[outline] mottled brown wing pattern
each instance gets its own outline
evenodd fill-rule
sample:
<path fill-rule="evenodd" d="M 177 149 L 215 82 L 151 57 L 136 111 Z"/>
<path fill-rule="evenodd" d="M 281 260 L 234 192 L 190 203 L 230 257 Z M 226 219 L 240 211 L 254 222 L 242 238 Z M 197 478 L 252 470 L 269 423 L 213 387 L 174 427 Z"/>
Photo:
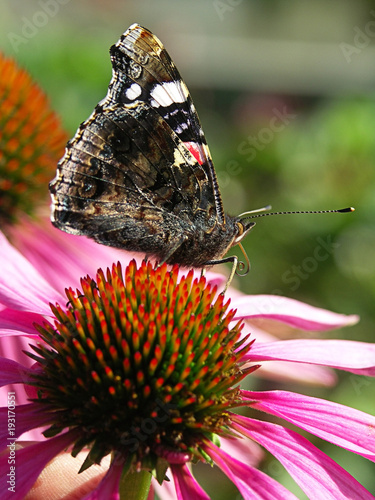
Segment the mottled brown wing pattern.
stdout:
<path fill-rule="evenodd" d="M 82 125 L 74 139 L 68 144 L 65 156 L 59 164 L 57 176 L 50 188 L 55 198 L 54 221 L 67 232 L 86 235 L 101 243 L 149 253 L 160 253 L 161 246 L 168 255 L 169 243 L 176 235 L 194 232 L 193 220 L 202 193 L 210 187 L 203 170 L 196 168 L 197 162 L 167 124 L 152 108 L 140 105 L 132 110 L 119 105 L 105 109 L 97 108 L 92 117 Z"/>

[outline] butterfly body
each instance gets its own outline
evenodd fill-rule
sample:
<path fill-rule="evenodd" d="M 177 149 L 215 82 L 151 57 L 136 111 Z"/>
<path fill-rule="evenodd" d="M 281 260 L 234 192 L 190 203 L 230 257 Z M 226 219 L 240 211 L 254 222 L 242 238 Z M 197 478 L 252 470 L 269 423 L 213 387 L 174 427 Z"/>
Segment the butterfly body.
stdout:
<path fill-rule="evenodd" d="M 100 243 L 156 257 L 159 262 L 175 263 L 189 267 L 203 267 L 222 261 L 229 248 L 238 243 L 255 224 L 225 214 L 214 168 L 199 120 L 188 91 L 172 61 L 160 41 L 150 31 L 133 24 L 110 50 L 113 72 L 107 95 L 96 107 L 92 115 L 79 127 L 74 138 L 68 142 L 64 156 L 59 163 L 56 176 L 50 185 L 53 204 L 52 223 L 68 233 L 85 235 Z"/>

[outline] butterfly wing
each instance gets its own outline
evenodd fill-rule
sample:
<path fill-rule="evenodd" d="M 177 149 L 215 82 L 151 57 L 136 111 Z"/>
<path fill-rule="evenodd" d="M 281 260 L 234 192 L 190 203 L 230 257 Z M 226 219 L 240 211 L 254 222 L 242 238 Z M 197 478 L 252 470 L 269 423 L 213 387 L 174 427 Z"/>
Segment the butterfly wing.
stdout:
<path fill-rule="evenodd" d="M 152 234 L 165 232 L 173 221 L 175 232 L 189 230 L 194 212 L 207 179 L 197 177 L 194 168 L 196 161 L 178 138 L 172 134 L 170 128 L 151 107 L 139 105 L 136 110 L 130 110 L 120 104 L 107 108 L 98 107 L 92 116 L 81 126 L 73 140 L 68 143 L 65 155 L 59 164 L 57 175 L 50 188 L 54 199 L 53 223 L 58 227 L 73 234 L 85 234 L 98 242 L 140 251 L 138 240 Z M 149 247 L 145 241 L 145 251 Z"/>
<path fill-rule="evenodd" d="M 159 39 L 148 30 L 134 23 L 110 50 L 112 63 L 114 70 L 106 99 L 112 103 L 121 102 L 130 106 L 137 102 L 148 102 L 168 124 L 197 160 L 209 179 L 212 187 L 212 196 L 208 201 L 213 203 L 218 223 L 223 223 L 225 219 L 222 202 L 215 171 L 212 160 L 198 116 L 188 90 L 171 58 Z"/>
<path fill-rule="evenodd" d="M 68 143 L 65 154 L 58 166 L 57 174 L 50 186 L 53 202 L 52 223 L 66 232 L 86 235 L 101 243 L 154 255 L 165 261 L 190 237 L 202 230 L 208 234 L 222 221 L 222 206 L 214 169 L 190 96 L 173 63 L 159 40 L 148 31 L 134 24 L 111 49 L 113 72 L 107 95 L 98 105 L 89 119 L 81 125 L 73 139 Z M 193 265 L 198 261 L 196 257 L 185 261 L 186 265 Z"/>

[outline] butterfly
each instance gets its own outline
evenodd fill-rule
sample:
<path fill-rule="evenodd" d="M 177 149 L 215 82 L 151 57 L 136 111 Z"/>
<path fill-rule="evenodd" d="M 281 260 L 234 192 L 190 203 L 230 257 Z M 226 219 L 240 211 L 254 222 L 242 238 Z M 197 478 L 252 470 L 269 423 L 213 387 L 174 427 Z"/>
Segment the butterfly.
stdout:
<path fill-rule="evenodd" d="M 144 27 L 133 24 L 110 49 L 112 76 L 106 97 L 96 106 L 91 116 L 80 125 L 73 139 L 68 142 L 64 155 L 58 164 L 56 177 L 50 184 L 52 203 L 52 223 L 61 230 L 72 234 L 85 235 L 102 244 L 142 253 L 157 258 L 159 263 L 178 264 L 182 266 L 203 268 L 225 262 L 233 262 L 232 276 L 237 268 L 237 256 L 224 257 L 229 249 L 239 243 L 256 223 L 225 214 L 213 162 L 195 108 L 187 88 L 173 62 L 159 39 Z"/>
<path fill-rule="evenodd" d="M 237 268 L 243 266 L 236 256 L 225 256 L 230 248 L 238 244 L 242 250 L 241 241 L 256 224 L 249 219 L 269 214 L 251 215 L 254 211 L 235 216 L 225 213 L 213 163 L 198 116 L 188 90 L 173 62 L 159 39 L 148 30 L 134 23 L 110 49 L 112 76 L 106 97 L 97 105 L 89 118 L 81 124 L 72 140 L 67 143 L 65 154 L 58 164 L 56 176 L 50 184 L 52 203 L 52 223 L 60 229 L 71 234 L 86 235 L 99 243 L 155 257 L 159 263 L 178 264 L 182 266 L 202 268 L 225 262 L 232 262 L 232 268 L 225 290 L 229 285 Z"/>

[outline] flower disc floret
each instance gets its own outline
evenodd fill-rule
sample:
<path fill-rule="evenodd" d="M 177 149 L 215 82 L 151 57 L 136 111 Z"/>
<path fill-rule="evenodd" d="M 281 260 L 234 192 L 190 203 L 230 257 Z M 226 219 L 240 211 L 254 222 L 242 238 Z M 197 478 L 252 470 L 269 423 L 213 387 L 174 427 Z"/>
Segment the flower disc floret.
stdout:
<path fill-rule="evenodd" d="M 205 460 L 207 456 L 200 448 L 203 439 L 212 439 L 214 435 L 229 435 L 230 419 L 229 409 L 241 403 L 239 390 L 236 386 L 249 371 L 241 369 L 241 358 L 250 349 L 249 344 L 240 339 L 241 323 L 229 328 L 235 311 L 227 311 L 229 303 L 211 287 L 207 285 L 205 278 L 193 279 L 193 271 L 178 280 L 178 267 L 169 270 L 165 264 L 155 269 L 150 263 L 143 262 L 139 268 L 133 260 L 123 273 L 119 263 L 105 274 L 99 269 L 95 281 L 88 276 L 81 280 L 81 290 L 67 289 L 68 306 L 50 305 L 56 318 L 54 326 L 47 322 L 37 328 L 45 342 L 37 347 L 33 356 L 41 368 L 35 379 L 39 404 L 45 404 L 54 415 L 54 422 L 45 434 L 51 437 L 67 428 L 80 430 L 80 437 L 75 443 L 73 454 L 77 454 L 85 445 L 91 448 L 83 468 L 99 461 L 110 452 L 120 453 L 131 466 L 154 468 L 157 460 L 162 458 L 169 463 L 185 462 L 193 458 Z"/>

